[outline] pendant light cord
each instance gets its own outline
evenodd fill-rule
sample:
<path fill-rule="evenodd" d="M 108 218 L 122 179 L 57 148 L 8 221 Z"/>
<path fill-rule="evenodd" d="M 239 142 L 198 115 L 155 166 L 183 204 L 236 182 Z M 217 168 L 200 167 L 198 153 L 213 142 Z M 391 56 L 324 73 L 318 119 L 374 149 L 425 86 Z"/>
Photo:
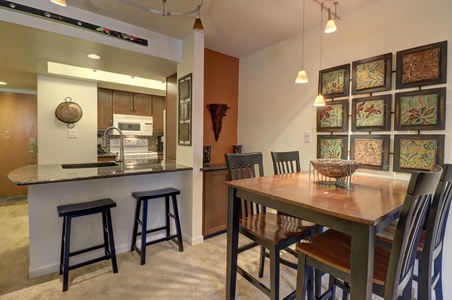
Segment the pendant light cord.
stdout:
<path fill-rule="evenodd" d="M 304 70 L 304 47 L 305 39 L 304 35 L 305 27 L 305 0 L 303 0 L 303 13 L 302 30 L 302 70 Z"/>
<path fill-rule="evenodd" d="M 322 49 L 323 32 L 322 28 L 323 24 L 323 4 L 322 2 L 321 12 L 321 16 L 320 33 L 320 71 L 322 68 L 322 59 L 323 47 Z M 321 78 L 318 79 L 321 80 Z"/>

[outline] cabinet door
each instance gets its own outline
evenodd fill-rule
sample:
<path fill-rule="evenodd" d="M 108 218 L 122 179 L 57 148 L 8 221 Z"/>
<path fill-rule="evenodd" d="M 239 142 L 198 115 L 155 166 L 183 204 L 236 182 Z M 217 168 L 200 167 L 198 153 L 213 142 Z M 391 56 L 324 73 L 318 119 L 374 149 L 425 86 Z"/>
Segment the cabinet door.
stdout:
<path fill-rule="evenodd" d="M 154 131 L 163 131 L 164 127 L 163 118 L 163 113 L 165 109 L 165 97 L 161 96 L 153 96 L 152 98 L 153 112 L 153 121 Z"/>
<path fill-rule="evenodd" d="M 225 183 L 228 177 L 227 170 L 220 170 L 216 171 L 212 171 L 204 172 L 204 177 L 203 188 L 204 192 L 203 199 L 203 233 L 204 237 L 223 231 L 227 229 L 227 209 L 228 189 Z"/>
<path fill-rule="evenodd" d="M 98 113 L 97 118 L 98 128 L 103 129 L 105 129 L 112 125 L 113 104 L 112 99 L 112 91 L 107 89 L 103 89 L 99 88 L 98 91 Z"/>
<path fill-rule="evenodd" d="M 152 116 L 152 97 L 151 95 L 141 94 L 133 94 L 133 114 L 147 116 Z"/>
<path fill-rule="evenodd" d="M 113 100 L 113 113 L 116 114 L 133 114 L 133 93 L 129 92 L 119 91 L 114 90 L 113 92 L 112 90 Z"/>

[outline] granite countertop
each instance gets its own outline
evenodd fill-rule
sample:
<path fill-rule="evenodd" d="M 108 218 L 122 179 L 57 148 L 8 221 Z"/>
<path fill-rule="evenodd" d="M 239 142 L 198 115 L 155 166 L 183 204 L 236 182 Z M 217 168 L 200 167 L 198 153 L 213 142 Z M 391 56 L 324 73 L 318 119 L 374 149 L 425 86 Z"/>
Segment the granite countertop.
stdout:
<path fill-rule="evenodd" d="M 227 170 L 227 167 L 225 163 L 218 163 L 216 164 L 212 164 L 204 165 L 203 168 L 200 168 L 201 171 L 205 172 L 221 170 Z"/>
<path fill-rule="evenodd" d="M 84 168 L 71 168 L 63 169 L 61 164 L 53 164 L 31 165 L 25 166 L 12 171 L 8 174 L 8 178 L 17 185 L 28 185 L 49 183 L 75 181 L 95 179 L 128 176 L 183 171 L 192 170 L 192 167 L 179 164 L 172 160 L 149 160 L 149 162 L 135 165 L 125 166 L 122 170 L 121 166 L 108 166 Z"/>

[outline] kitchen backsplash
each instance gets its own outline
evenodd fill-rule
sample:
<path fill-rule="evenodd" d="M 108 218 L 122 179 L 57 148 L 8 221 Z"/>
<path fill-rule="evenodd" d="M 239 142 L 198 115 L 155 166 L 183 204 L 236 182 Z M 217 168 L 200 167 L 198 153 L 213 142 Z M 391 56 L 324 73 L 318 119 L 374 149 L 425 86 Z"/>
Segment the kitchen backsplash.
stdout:
<path fill-rule="evenodd" d="M 147 150 L 154 152 L 160 152 L 157 150 L 160 150 L 158 145 L 160 137 L 164 136 L 163 135 L 163 131 L 154 131 L 152 136 L 146 136 L 128 135 L 124 135 L 124 138 L 130 137 L 143 138 L 147 138 L 149 141 L 149 149 Z M 103 131 L 98 131 L 98 153 L 99 154 L 109 153 L 110 144 L 109 140 L 112 139 L 119 139 L 120 135 L 110 135 L 107 139 L 107 144 L 105 149 L 104 150 L 106 151 L 99 150 L 100 149 L 102 149 L 103 133 Z"/>

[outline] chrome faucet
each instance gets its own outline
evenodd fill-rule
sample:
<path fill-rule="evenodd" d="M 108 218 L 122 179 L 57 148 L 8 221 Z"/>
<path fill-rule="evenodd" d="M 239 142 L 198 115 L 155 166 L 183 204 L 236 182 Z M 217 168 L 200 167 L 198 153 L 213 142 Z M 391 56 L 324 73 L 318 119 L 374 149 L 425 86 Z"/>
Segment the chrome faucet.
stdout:
<path fill-rule="evenodd" d="M 118 155 L 115 159 L 115 161 L 121 164 L 122 167 L 124 164 L 124 140 L 122 131 L 119 128 L 112 126 L 106 129 L 104 133 L 104 137 L 103 141 L 105 148 L 106 146 L 106 139 L 108 131 L 112 130 L 116 130 L 119 132 L 120 136 L 120 153 L 118 158 Z"/>

